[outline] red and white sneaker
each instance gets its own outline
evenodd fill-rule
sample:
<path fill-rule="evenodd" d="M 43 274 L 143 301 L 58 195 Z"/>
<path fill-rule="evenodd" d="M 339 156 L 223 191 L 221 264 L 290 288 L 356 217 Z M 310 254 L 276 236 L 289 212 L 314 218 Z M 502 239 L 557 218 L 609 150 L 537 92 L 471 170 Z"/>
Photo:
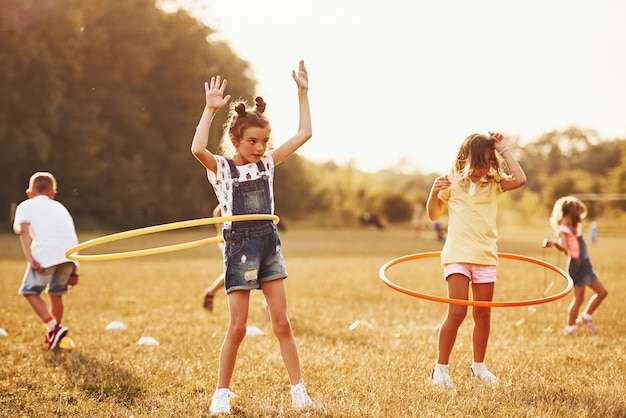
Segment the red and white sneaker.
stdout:
<path fill-rule="evenodd" d="M 68 333 L 68 328 L 64 327 L 59 324 L 57 324 L 54 330 L 50 331 L 47 336 L 48 347 L 51 351 L 56 348 L 63 337 Z"/>

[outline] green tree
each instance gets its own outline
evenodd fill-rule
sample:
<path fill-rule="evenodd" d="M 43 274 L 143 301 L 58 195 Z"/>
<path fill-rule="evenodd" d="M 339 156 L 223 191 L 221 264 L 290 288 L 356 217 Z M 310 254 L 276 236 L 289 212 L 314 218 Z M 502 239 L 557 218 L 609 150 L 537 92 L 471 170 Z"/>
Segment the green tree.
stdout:
<path fill-rule="evenodd" d="M 109 2 L 95 2 L 87 0 L 43 0 L 39 2 L 0 1 L 0 62 L 3 66 L 0 83 L 4 93 L 0 99 L 0 143 L 4 152 L 0 157 L 3 179 L 0 185 L 0 207 L 5 208 L 23 199 L 26 180 L 36 170 L 52 171 L 60 181 L 59 199 L 68 204 L 79 226 L 100 227 L 119 229 L 200 216 L 208 216 L 215 199 L 202 168 L 191 156 L 189 146 L 204 103 L 203 83 L 210 75 L 219 74 L 229 78 L 231 95 L 253 98 L 254 81 L 248 77 L 248 64 L 237 57 L 226 44 L 208 41 L 212 31 L 182 10 L 170 15 L 156 8 L 154 0 L 133 0 Z M 226 112 L 221 112 L 215 120 L 210 147 L 215 150 Z"/>
<path fill-rule="evenodd" d="M 406 222 L 412 219 L 414 210 L 414 206 L 403 194 L 397 193 L 393 193 L 382 198 L 380 205 L 380 210 L 382 214 L 389 222 L 396 223 Z"/>

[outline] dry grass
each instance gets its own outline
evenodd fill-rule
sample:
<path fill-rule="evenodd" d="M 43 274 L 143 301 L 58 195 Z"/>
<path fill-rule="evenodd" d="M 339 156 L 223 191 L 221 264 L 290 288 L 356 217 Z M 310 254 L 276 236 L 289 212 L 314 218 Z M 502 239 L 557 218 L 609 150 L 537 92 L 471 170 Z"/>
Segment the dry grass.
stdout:
<path fill-rule="evenodd" d="M 626 305 L 620 302 L 626 295 L 623 273 L 626 268 L 621 236 L 603 237 L 591 250 L 592 262 L 611 294 L 594 318 L 601 332 L 566 338 L 562 333 L 569 297 L 531 309 L 524 307 L 494 309 L 487 363 L 502 381 L 495 389 L 470 379 L 470 317 L 462 326 L 451 361 L 451 375 L 458 389 L 454 393 L 429 386 L 427 379 L 436 355 L 437 328 L 445 312 L 445 305 L 409 297 L 386 287 L 378 277 L 378 270 L 386 261 L 407 254 L 440 249 L 429 231 L 418 239 L 410 229 L 366 230 L 300 230 L 292 228 L 282 236 L 289 275 L 287 282 L 291 316 L 308 390 L 318 407 L 304 415 L 291 411 L 288 380 L 266 316 L 261 307 L 262 294 L 254 292 L 249 323 L 262 329 L 265 335 L 246 338 L 241 348 L 231 389 L 238 395 L 232 402 L 234 417 L 281 416 L 352 417 L 626 417 L 624 363 Z M 16 294 L 25 263 L 16 236 L 1 236 L 0 327 L 9 333 L 0 339 L 0 415 L 15 417 L 205 417 L 216 382 L 218 355 L 228 316 L 224 293 L 216 295 L 214 314 L 201 309 L 201 293 L 220 270 L 219 252 L 214 246 L 136 259 L 82 263 L 81 282 L 66 299 L 65 324 L 77 346 L 73 351 L 48 352 L 40 347 L 45 331 L 25 301 Z M 496 294 L 498 301 L 541 297 L 548 286 L 552 294 L 563 288 L 565 281 L 531 264 L 502 260 Z M 427 259 L 390 268 L 387 276 L 408 288 L 434 294 L 445 294 L 437 259 Z M 547 230 L 502 230 L 500 250 L 563 263 L 553 251 L 545 255 L 539 245 Z M 162 245 L 160 239 L 197 239 L 197 231 L 147 237 L 136 245 Z M 161 343 L 156 348 L 136 344 L 141 336 L 152 336 Z M 106 324 L 119 320 L 128 326 L 125 331 L 105 331 Z M 356 319 L 373 324 L 348 330 Z"/>

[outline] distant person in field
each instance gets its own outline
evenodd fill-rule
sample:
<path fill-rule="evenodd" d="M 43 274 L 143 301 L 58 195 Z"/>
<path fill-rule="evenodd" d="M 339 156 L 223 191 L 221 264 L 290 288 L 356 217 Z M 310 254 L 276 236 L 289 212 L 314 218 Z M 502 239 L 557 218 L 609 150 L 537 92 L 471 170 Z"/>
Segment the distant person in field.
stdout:
<path fill-rule="evenodd" d="M 191 148 L 193 154 L 206 169 L 209 181 L 213 187 L 220 204 L 222 216 L 274 213 L 273 182 L 274 167 L 281 163 L 291 155 L 312 136 L 311 118 L 308 97 L 308 77 L 304 62 L 300 61 L 298 70 L 291 72 L 298 88 L 299 118 L 298 130 L 292 138 L 274 149 L 269 148 L 270 124 L 264 113 L 266 104 L 261 97 L 255 98 L 255 107 L 249 107 L 245 101 L 239 100 L 232 104 L 221 145 L 223 156 L 212 154 L 207 148 L 210 126 L 214 116 L 230 99 L 230 95 L 223 96 L 227 83 L 218 76 L 212 77 L 210 83 L 205 83 L 206 104 L 194 136 Z M 223 222 L 225 245 L 225 285 L 229 305 L 230 321 L 220 354 L 218 383 L 210 408 L 210 413 L 230 413 L 230 400 L 234 395 L 229 389 L 239 347 L 245 336 L 251 289 L 261 289 L 267 301 L 273 331 L 278 339 L 280 350 L 291 384 L 292 406 L 300 410 L 315 406 L 306 391 L 302 378 L 297 348 L 287 313 L 287 301 L 284 280 L 287 276 L 277 226 L 271 221 Z"/>
<path fill-rule="evenodd" d="M 28 262 L 21 286 L 18 293 L 24 296 L 34 311 L 43 322 L 47 329 L 45 344 L 51 350 L 56 348 L 63 337 L 69 332 L 61 323 L 64 311 L 63 296 L 68 293 L 68 286 L 77 284 L 76 264 L 65 256 L 66 251 L 78 244 L 73 218 L 63 204 L 54 200 L 57 190 L 56 178 L 49 172 L 37 172 L 30 177 L 27 193 L 28 199 L 20 203 L 16 208 L 13 226 L 15 233 L 19 234 L 24 254 Z M 50 301 L 50 310 L 40 294 L 47 290 Z"/>
<path fill-rule="evenodd" d="M 498 203 L 498 196 L 503 192 L 521 187 L 526 181 L 525 173 L 506 145 L 502 135 L 498 133 L 472 134 L 462 142 L 456 160 L 447 174 L 436 178 L 430 191 L 426 209 L 431 222 L 437 220 L 447 207 L 449 215 L 448 229 L 441 255 L 441 260 L 447 285 L 449 298 L 468 300 L 470 287 L 474 301 L 492 301 L 496 277 L 498 233 L 496 223 Z M 449 361 L 459 328 L 467 314 L 467 306 L 449 304 L 447 314 L 440 327 L 438 345 L 438 357 L 431 374 L 430 381 L 435 385 L 454 388 L 449 373 Z M 498 383 L 497 377 L 488 370 L 484 363 L 490 330 L 490 308 L 474 306 L 472 310 L 474 325 L 472 338 L 473 352 L 472 375 L 476 379 L 492 383 Z M 503 173 L 502 164 L 507 165 L 509 174 Z"/>
<path fill-rule="evenodd" d="M 590 240 L 592 244 L 596 244 L 598 237 L 598 226 L 596 221 L 592 221 L 590 224 L 589 231 Z"/>
<path fill-rule="evenodd" d="M 567 325 L 564 330 L 566 335 L 576 335 L 578 331 L 577 324 L 590 331 L 595 332 L 596 328 L 592 320 L 592 315 L 609 293 L 593 270 L 585 242 L 581 233 L 582 221 L 587 216 L 587 209 L 583 202 L 572 196 L 559 198 L 554 204 L 550 222 L 557 236 L 556 240 L 544 240 L 545 247 L 554 247 L 568 255 L 568 271 L 574 282 L 574 297 L 568 309 Z M 590 299 L 582 314 L 578 316 L 584 300 L 585 287 L 591 288 L 595 293 Z"/>
<path fill-rule="evenodd" d="M 203 308 L 211 312 L 212 312 L 214 307 L 214 297 L 216 292 L 220 289 L 224 287 L 224 273 L 221 273 L 211 284 L 210 286 L 206 288 L 203 294 Z M 221 209 L 219 203 L 214 209 L 212 213 L 213 217 L 221 217 Z M 214 224 L 217 231 L 217 236 L 222 235 L 223 227 L 221 222 Z M 223 258 L 224 254 L 224 243 L 222 242 L 217 243 Z"/>

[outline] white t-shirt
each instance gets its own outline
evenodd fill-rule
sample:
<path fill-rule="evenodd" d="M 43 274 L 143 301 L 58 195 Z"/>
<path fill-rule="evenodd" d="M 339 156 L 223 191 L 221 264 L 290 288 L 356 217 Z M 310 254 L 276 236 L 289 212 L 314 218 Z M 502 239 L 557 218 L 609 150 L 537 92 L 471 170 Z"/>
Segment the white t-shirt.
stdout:
<path fill-rule="evenodd" d="M 65 256 L 65 252 L 78 244 L 78 240 L 73 220 L 66 208 L 59 202 L 44 195 L 39 195 L 19 203 L 16 209 L 13 227 L 15 233 L 21 234 L 21 223 L 30 223 L 30 235 L 32 239 L 31 252 L 33 256 L 44 268 L 70 261 Z"/>
<path fill-rule="evenodd" d="M 233 215 L 233 179 L 231 175 L 230 167 L 225 157 L 215 155 L 217 166 L 217 173 L 207 170 L 207 176 L 214 189 L 222 211 L 221 216 L 227 217 Z M 256 163 L 251 163 L 241 166 L 237 166 L 239 173 L 238 181 L 242 182 L 255 180 L 263 176 Z M 261 159 L 262 164 L 266 167 L 266 172 L 269 176 L 269 184 L 272 215 L 274 211 L 273 181 L 274 177 L 274 162 L 270 154 L 266 153 Z M 231 227 L 232 222 L 224 222 L 223 227 L 227 229 Z"/>

